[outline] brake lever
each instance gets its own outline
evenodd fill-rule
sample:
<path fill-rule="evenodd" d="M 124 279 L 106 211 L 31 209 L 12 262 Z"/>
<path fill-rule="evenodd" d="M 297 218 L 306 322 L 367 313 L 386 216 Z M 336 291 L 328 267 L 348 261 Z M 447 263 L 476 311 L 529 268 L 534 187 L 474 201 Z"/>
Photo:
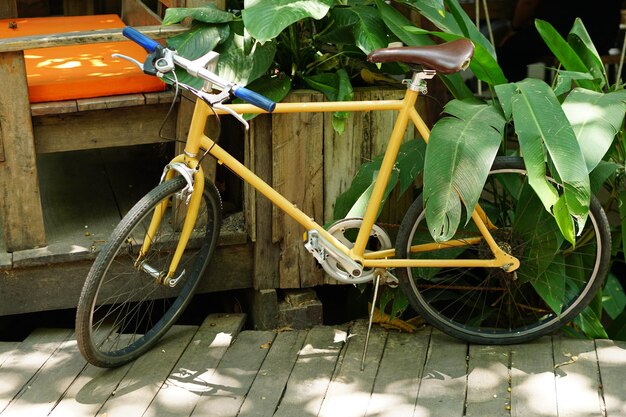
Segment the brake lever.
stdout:
<path fill-rule="evenodd" d="M 245 127 L 246 131 L 249 130 L 249 123 L 244 119 L 242 115 L 227 107 L 221 103 L 217 103 L 212 106 L 217 109 L 225 112 L 233 116 L 234 117 Z"/>
<path fill-rule="evenodd" d="M 114 53 L 110 56 L 113 58 L 120 58 L 128 61 L 132 63 L 138 67 L 142 72 L 144 71 L 144 67 L 142 63 L 139 61 L 129 56 L 124 55 L 122 54 Z"/>

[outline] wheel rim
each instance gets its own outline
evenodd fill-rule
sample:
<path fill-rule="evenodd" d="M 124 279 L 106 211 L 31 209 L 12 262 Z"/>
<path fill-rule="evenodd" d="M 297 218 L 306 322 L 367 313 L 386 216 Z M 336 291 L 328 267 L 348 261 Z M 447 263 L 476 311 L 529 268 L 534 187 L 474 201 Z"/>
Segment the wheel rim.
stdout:
<path fill-rule="evenodd" d="M 158 204 L 153 204 L 140 219 L 135 222 L 130 232 L 126 234 L 114 255 L 109 255 L 102 280 L 92 302 L 89 330 L 93 350 L 102 357 L 122 360 L 126 357 L 133 357 L 150 347 L 181 313 L 196 286 L 210 249 L 216 238 L 213 232 L 215 219 L 214 208 L 210 204 L 210 200 L 204 195 L 198 219 L 191 237 L 190 242 L 176 274 L 185 269 L 187 274 L 173 289 L 157 284 L 155 279 L 133 266 L 152 215 L 152 209 Z M 175 203 L 170 203 L 146 258 L 150 265 L 160 270 L 166 269 L 179 236 L 180 225 L 184 216 L 173 216 L 171 210 Z M 167 192 L 165 198 L 169 198 L 184 186 L 181 181 L 173 191 Z"/>
<path fill-rule="evenodd" d="M 584 307 L 580 300 L 588 299 L 600 266 L 602 258 L 598 223 L 592 212 L 581 236 L 586 237 L 586 243 L 571 249 L 565 241 L 556 242 L 557 248 L 555 255 L 542 260 L 542 256 L 549 252 L 540 244 L 528 243 L 529 237 L 539 240 L 543 237 L 539 230 L 545 227 L 545 236 L 555 234 L 555 229 L 546 222 L 555 223 L 548 213 L 536 222 L 537 231 L 523 230 L 524 217 L 518 201 L 517 210 L 503 216 L 501 208 L 493 212 L 501 215 L 495 217 L 487 213 L 500 229 L 493 234 L 497 242 L 510 249 L 513 255 L 520 258 L 522 265 L 515 275 L 491 268 L 438 269 L 435 273 L 416 268 L 407 270 L 409 290 L 416 299 L 422 313 L 459 333 L 478 337 L 486 340 L 522 337 L 528 334 L 546 333 L 560 324 L 563 319 L 570 319 Z M 419 226 L 425 223 L 423 210 L 409 233 L 409 239 L 405 250 L 409 252 L 410 242 L 421 240 Z M 500 169 L 492 171 L 489 178 L 497 179 L 510 174 L 525 176 L 524 169 Z M 490 252 L 479 245 L 465 251 L 462 257 L 483 258 Z M 458 249 L 446 249 L 441 254 L 454 257 L 460 255 Z M 490 208 L 488 199 L 484 199 L 481 205 L 487 212 Z M 560 273 L 565 275 L 562 284 L 556 279 Z M 525 189 L 518 197 L 532 196 Z M 562 307 L 556 304 L 559 298 L 564 300 Z M 537 211 L 545 209 L 539 204 Z M 463 232 L 473 233 L 469 228 Z"/>

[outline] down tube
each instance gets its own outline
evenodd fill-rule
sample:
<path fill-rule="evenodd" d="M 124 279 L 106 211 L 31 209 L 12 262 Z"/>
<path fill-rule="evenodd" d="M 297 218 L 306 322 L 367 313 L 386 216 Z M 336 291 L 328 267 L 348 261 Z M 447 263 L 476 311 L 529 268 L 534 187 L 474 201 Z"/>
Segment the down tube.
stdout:
<path fill-rule="evenodd" d="M 306 214 L 300 210 L 284 197 L 218 145 L 204 135 L 201 146 L 205 149 L 210 149 L 210 154 L 216 158 L 221 163 L 230 169 L 241 178 L 252 186 L 271 201 L 275 205 L 300 224 L 308 231 L 314 229 L 321 235 L 348 256 L 350 256 L 349 249 Z"/>

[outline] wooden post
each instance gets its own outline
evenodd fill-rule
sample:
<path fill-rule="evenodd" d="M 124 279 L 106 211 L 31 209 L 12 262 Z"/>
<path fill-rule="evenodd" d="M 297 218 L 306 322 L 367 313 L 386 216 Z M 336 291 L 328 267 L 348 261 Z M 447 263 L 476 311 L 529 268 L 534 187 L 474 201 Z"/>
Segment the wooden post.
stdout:
<path fill-rule="evenodd" d="M 272 134 L 273 166 L 272 180 L 274 188 L 304 212 L 311 216 L 319 223 L 323 223 L 323 113 L 299 113 L 297 114 L 277 114 L 273 116 Z M 302 227 L 278 209 L 274 208 L 272 236 L 275 242 L 281 242 L 281 254 L 279 267 L 280 288 L 302 288 L 323 284 L 323 274 L 317 266 L 315 260 L 304 248 Z M 320 93 L 308 91 L 292 92 L 284 101 L 289 102 L 303 102 L 322 101 L 324 97 Z"/>
<path fill-rule="evenodd" d="M 0 135 L 3 148 L 4 161 L 0 162 L 0 215 L 8 252 L 12 252 L 46 245 L 43 217 L 39 192 L 39 186 L 33 134 L 23 52 L 0 52 L 0 77 L 3 81 L 3 86 L 0 90 Z"/>
<path fill-rule="evenodd" d="M 87 15 L 94 15 L 94 1 L 92 0 L 81 1 L 77 0 L 64 0 L 63 5 L 64 10 L 64 15 L 68 16 Z"/>
<path fill-rule="evenodd" d="M 255 242 L 254 249 L 254 289 L 259 290 L 278 288 L 280 284 L 278 268 L 281 248 L 272 241 L 272 203 L 253 189 L 250 185 L 245 184 L 245 207 L 246 224 L 249 225 L 251 238 Z M 272 185 L 272 115 L 259 115 L 254 120 L 249 131 L 246 135 L 246 163 L 262 180 Z"/>
<path fill-rule="evenodd" d="M 0 4 L 0 18 L 8 18 L 17 17 L 17 1 L 15 0 L 3 0 Z"/>

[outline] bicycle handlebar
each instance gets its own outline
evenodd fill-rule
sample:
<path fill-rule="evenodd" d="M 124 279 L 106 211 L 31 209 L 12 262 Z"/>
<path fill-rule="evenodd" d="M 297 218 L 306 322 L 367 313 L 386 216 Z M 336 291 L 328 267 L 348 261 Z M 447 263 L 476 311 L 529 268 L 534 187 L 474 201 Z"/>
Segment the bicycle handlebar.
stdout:
<path fill-rule="evenodd" d="M 216 85 L 222 90 L 229 89 L 234 96 L 244 100 L 253 105 L 271 113 L 275 109 L 276 103 L 270 99 L 260 94 L 239 85 L 224 80 L 217 75 L 191 61 L 188 60 L 176 54 L 175 51 L 171 51 L 173 55 L 173 59 L 174 63 L 187 71 L 191 75 L 202 79 Z M 132 27 L 128 26 L 123 29 L 122 34 L 129 39 L 143 47 L 148 53 L 152 53 L 158 50 L 162 51 L 164 48 L 152 39 L 144 35 Z"/>
<path fill-rule="evenodd" d="M 157 42 L 150 38 L 144 35 L 132 27 L 126 26 L 122 32 L 123 35 L 141 46 L 149 53 L 153 52 L 160 46 Z"/>

